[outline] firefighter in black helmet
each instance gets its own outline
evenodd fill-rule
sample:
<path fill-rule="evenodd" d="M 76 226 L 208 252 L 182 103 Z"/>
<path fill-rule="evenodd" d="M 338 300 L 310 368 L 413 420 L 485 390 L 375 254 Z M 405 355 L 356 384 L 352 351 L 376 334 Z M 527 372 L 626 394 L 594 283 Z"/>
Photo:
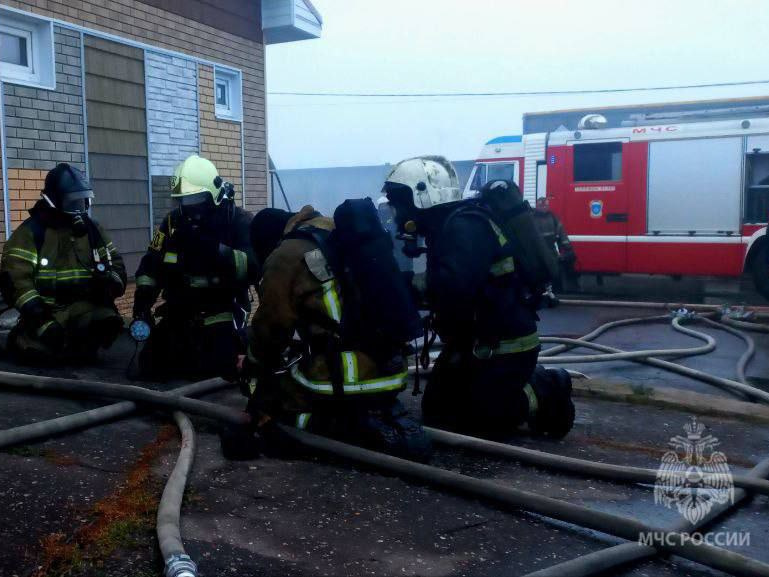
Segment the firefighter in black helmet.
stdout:
<path fill-rule="evenodd" d="M 203 378 L 210 376 L 235 376 L 238 355 L 245 352 L 245 332 L 250 302 L 248 290 L 256 275 L 257 267 L 250 245 L 249 230 L 252 215 L 235 205 L 232 185 L 222 181 L 213 162 L 192 154 L 177 167 L 172 182 L 171 198 L 178 204 L 163 220 L 136 272 L 137 287 L 133 311 L 135 320 L 154 327 L 139 357 L 140 377 L 166 380 L 175 377 Z M 161 292 L 165 302 L 153 312 L 153 307 Z"/>
<path fill-rule="evenodd" d="M 41 198 L 30 211 L 30 217 L 17 228 L 5 245 L 0 270 L 0 288 L 6 302 L 14 306 L 20 313 L 19 322 L 9 335 L 8 350 L 24 362 L 54 362 L 91 359 L 100 347 L 110 347 L 124 324 L 113 302 L 125 292 L 126 274 L 122 258 L 102 228 L 88 213 L 94 195 L 90 184 L 79 170 L 62 162 L 47 174 Z"/>

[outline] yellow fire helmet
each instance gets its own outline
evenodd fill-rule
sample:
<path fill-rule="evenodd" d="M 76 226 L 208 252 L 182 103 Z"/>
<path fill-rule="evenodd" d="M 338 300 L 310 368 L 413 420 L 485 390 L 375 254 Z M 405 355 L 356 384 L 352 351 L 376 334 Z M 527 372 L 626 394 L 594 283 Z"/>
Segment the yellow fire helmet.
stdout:
<path fill-rule="evenodd" d="M 222 180 L 215 165 L 209 160 L 193 154 L 177 166 L 171 179 L 171 197 L 180 201 L 182 205 L 189 204 L 197 204 L 205 200 L 207 193 L 217 206 L 221 201 L 223 196 L 219 194 L 222 184 Z"/>

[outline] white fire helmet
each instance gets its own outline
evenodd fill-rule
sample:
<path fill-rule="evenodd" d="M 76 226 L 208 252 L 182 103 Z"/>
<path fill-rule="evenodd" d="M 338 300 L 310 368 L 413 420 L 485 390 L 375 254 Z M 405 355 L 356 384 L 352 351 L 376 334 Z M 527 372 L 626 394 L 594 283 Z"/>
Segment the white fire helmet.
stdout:
<path fill-rule="evenodd" d="M 422 156 L 404 160 L 395 165 L 387 177 L 386 182 L 408 186 L 412 190 L 414 205 L 420 209 L 425 209 L 442 204 L 461 200 L 461 194 L 457 174 L 451 162 L 442 156 Z"/>

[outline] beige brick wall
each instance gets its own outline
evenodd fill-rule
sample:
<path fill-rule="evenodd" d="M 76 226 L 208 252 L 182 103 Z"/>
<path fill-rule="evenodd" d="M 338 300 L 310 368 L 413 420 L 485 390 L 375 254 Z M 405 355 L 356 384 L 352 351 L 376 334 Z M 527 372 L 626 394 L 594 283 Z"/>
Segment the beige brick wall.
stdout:
<path fill-rule="evenodd" d="M 214 70 L 211 66 L 199 65 L 198 70 L 198 84 L 200 127 L 200 143 L 201 155 L 214 163 L 223 179 L 233 184 L 239 196 L 238 205 L 241 201 L 240 196 L 243 190 L 242 181 L 241 130 L 240 123 L 217 119 L 215 115 Z"/>
<path fill-rule="evenodd" d="M 249 40 L 147 5 L 136 0 L 0 0 L 0 4 L 55 18 L 78 25 L 236 67 L 243 71 L 243 114 L 246 177 L 244 187 L 247 209 L 255 210 L 267 204 L 267 178 L 264 73 L 264 46 L 260 43 Z"/>
<path fill-rule="evenodd" d="M 24 220 L 29 217 L 28 211 L 40 198 L 40 193 L 43 187 L 45 178 L 47 171 L 34 169 L 18 169 L 8 168 L 8 178 L 11 222 L 11 231 L 15 230 Z"/>

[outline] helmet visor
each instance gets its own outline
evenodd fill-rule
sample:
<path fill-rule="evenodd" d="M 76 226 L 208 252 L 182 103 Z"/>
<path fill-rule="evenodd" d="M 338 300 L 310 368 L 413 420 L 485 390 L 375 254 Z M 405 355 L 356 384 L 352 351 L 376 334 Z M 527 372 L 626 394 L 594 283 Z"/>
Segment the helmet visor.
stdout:
<path fill-rule="evenodd" d="M 60 211 L 70 214 L 87 214 L 90 208 L 92 199 L 94 195 L 92 190 L 84 190 L 80 191 L 72 192 L 63 196 Z"/>
<path fill-rule="evenodd" d="M 206 191 L 197 193 L 174 197 L 174 199 L 178 204 L 180 206 L 191 207 L 206 204 L 211 197 L 211 194 Z"/>

